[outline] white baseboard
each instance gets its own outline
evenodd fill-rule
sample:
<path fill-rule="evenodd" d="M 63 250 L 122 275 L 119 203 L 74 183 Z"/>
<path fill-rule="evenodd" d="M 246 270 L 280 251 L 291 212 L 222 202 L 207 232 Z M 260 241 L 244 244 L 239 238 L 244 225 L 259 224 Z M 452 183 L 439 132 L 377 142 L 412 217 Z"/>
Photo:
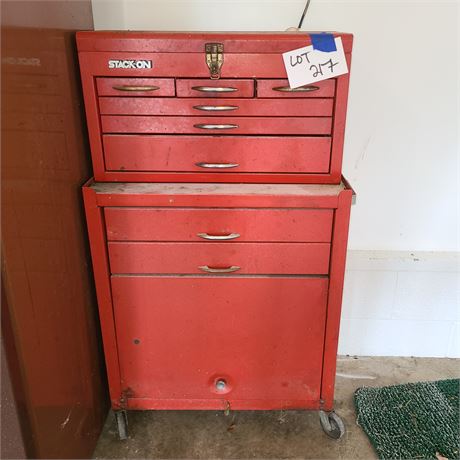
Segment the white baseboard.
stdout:
<path fill-rule="evenodd" d="M 383 356 L 452 357 L 460 357 L 459 253 L 447 252 L 357 251 L 351 250 L 348 255 L 343 304 L 339 354 L 352 355 Z"/>

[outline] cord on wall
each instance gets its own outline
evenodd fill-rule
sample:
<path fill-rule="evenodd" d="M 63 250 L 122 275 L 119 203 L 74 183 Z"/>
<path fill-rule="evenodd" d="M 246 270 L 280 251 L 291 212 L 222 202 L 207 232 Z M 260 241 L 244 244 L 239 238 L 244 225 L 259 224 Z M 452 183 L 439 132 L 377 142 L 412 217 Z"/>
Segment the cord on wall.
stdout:
<path fill-rule="evenodd" d="M 302 14 L 301 18 L 299 22 L 298 29 L 301 29 L 303 22 L 309 7 L 311 0 L 307 0 L 307 2 Z"/>

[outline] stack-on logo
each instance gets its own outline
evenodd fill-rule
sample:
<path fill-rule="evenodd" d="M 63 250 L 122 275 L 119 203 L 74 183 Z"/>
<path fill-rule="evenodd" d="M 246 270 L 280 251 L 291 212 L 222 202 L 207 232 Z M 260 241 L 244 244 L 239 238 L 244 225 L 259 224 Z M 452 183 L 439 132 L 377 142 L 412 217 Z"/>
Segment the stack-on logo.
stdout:
<path fill-rule="evenodd" d="M 153 65 L 151 60 L 108 60 L 108 69 L 119 69 L 121 68 L 126 69 L 152 69 Z"/>

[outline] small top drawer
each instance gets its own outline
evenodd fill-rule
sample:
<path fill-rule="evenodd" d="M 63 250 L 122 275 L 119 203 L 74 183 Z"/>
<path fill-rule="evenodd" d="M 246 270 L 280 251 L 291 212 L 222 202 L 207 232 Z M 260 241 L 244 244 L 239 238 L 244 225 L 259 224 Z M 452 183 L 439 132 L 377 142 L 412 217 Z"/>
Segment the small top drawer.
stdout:
<path fill-rule="evenodd" d="M 231 97 L 246 98 L 254 97 L 254 81 L 250 79 L 241 79 L 237 80 L 227 79 L 212 80 L 208 79 L 179 79 L 176 81 L 177 91 L 177 97 L 223 97 L 227 98 Z"/>
<path fill-rule="evenodd" d="M 174 79 L 140 78 L 97 78 L 97 90 L 99 96 L 132 96 L 155 97 L 175 96 L 175 92 Z"/>
<path fill-rule="evenodd" d="M 331 98 L 335 96 L 335 80 L 331 79 L 318 82 L 293 89 L 290 88 L 289 83 L 287 79 L 257 79 L 257 96 L 260 98 L 281 98 L 285 97 L 306 98 L 313 98 L 317 97 L 326 98 Z"/>

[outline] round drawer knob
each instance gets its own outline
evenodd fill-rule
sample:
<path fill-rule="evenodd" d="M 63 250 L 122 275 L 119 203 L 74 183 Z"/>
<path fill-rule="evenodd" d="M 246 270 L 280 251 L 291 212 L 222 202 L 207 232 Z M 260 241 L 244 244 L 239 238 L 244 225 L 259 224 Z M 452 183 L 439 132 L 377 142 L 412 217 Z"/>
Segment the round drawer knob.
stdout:
<path fill-rule="evenodd" d="M 226 380 L 220 379 L 216 381 L 215 386 L 217 391 L 221 391 L 221 392 L 226 390 L 227 386 Z"/>

